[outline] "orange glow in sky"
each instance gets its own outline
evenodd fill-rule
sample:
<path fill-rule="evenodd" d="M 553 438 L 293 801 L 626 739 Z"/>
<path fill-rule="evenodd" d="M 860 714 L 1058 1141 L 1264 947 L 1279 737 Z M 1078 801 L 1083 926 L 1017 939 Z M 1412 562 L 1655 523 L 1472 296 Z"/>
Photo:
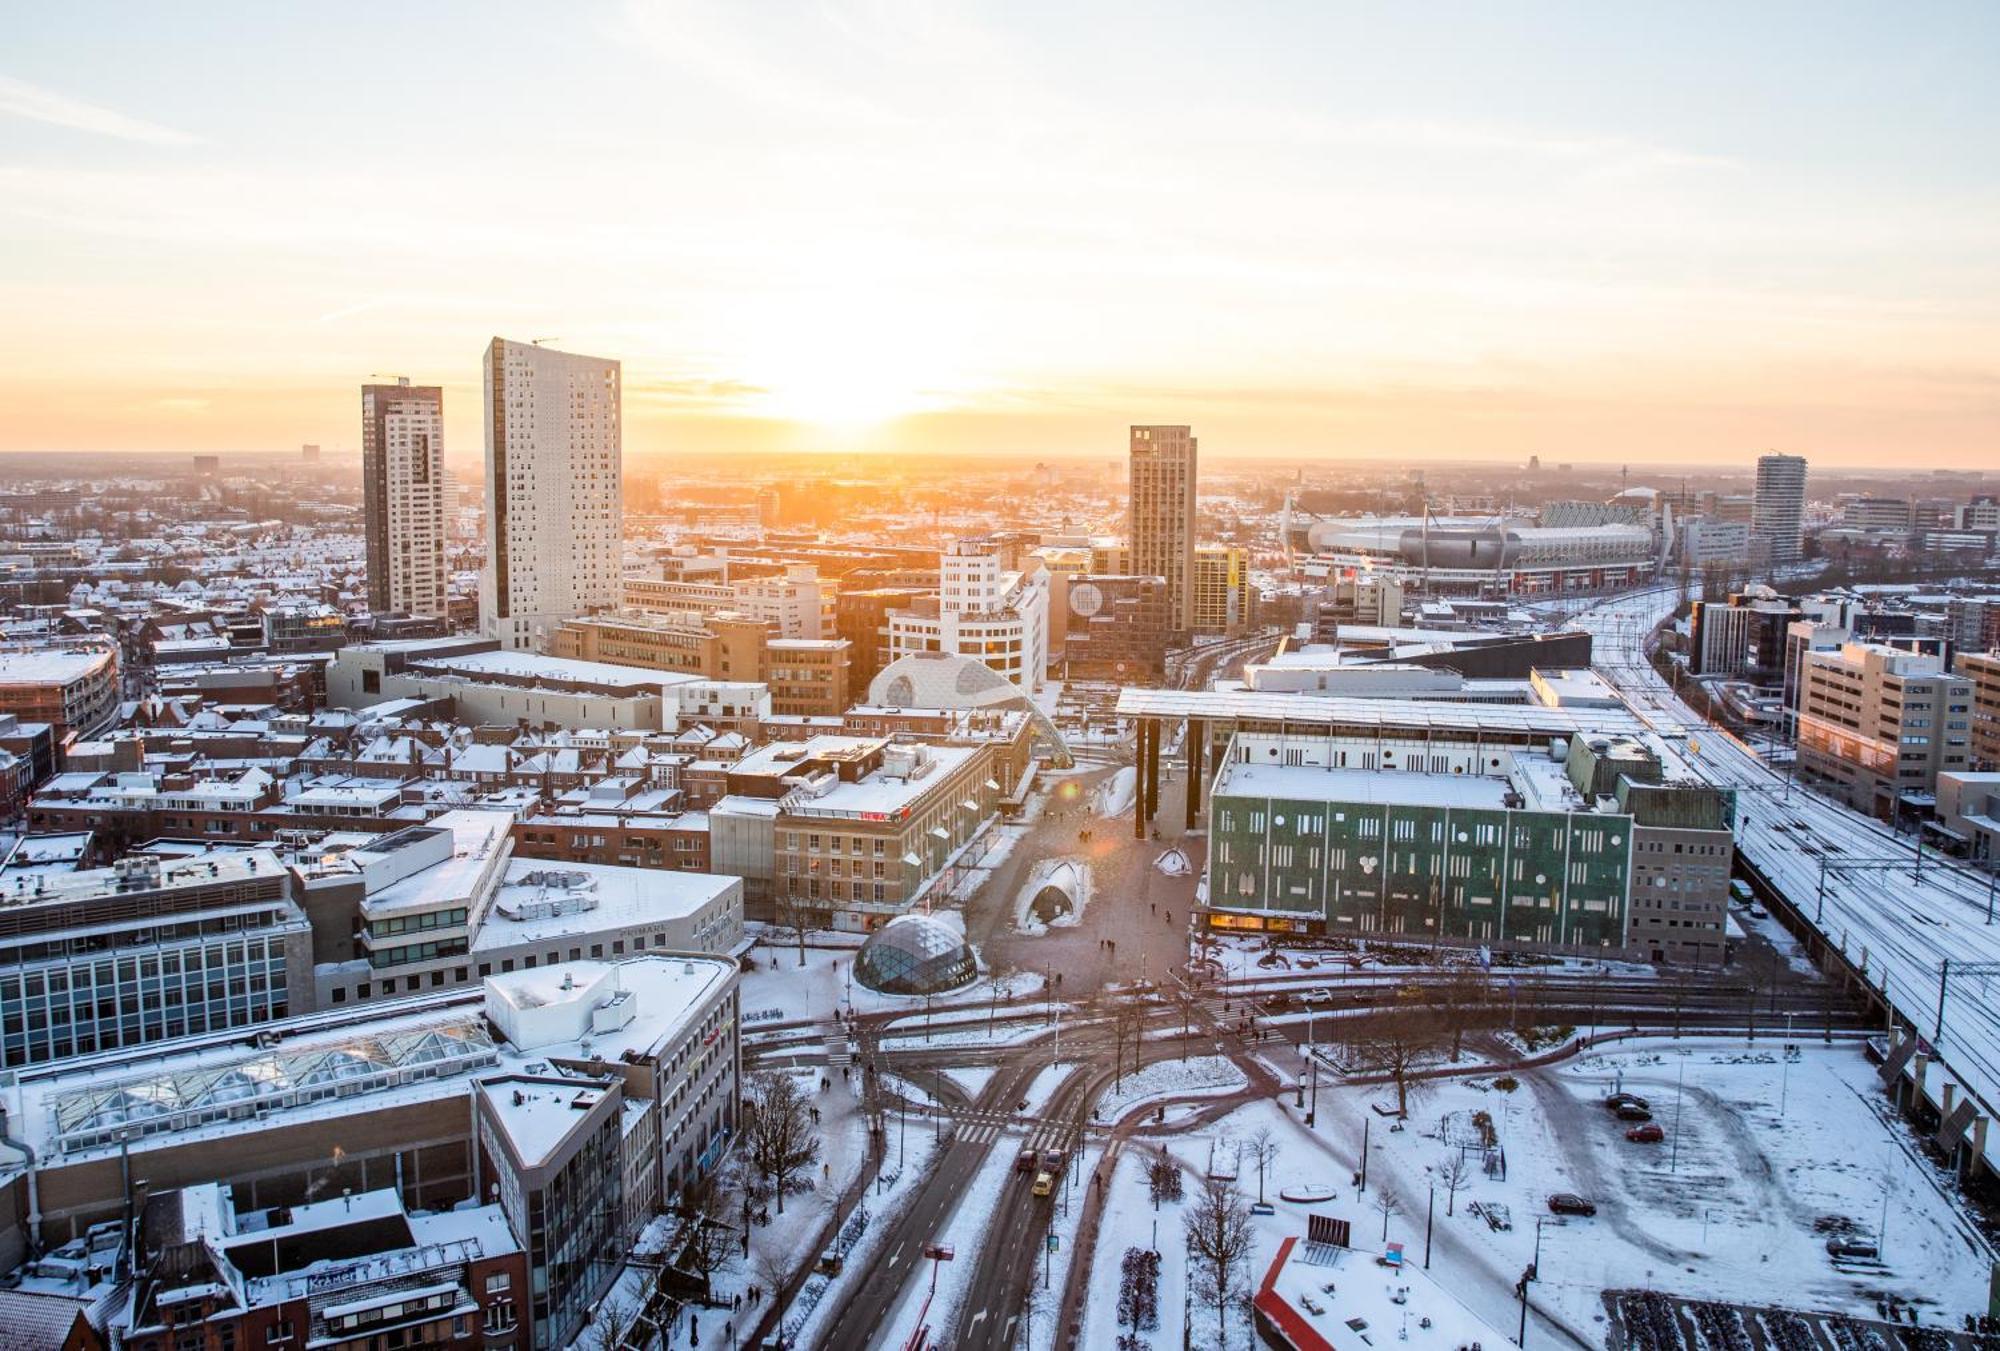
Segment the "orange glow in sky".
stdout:
<path fill-rule="evenodd" d="M 1914 25 L 1894 13 L 1775 3 L 1689 22 L 1674 6 L 1259 6 L 1111 8 L 775 1 L 771 4 L 457 5 L 236 13 L 132 5 L 106 44 L 103 12 L 53 5 L 16 13 L 0 79 L 0 451 L 353 449 L 361 383 L 378 373 L 445 385 L 450 453 L 477 453 L 480 352 L 495 333 L 624 360 L 627 449 L 688 454 L 804 449 L 1118 455 L 1130 421 L 1197 423 L 1205 455 L 1737 461 L 1774 446 L 1830 463 L 2000 466 L 2000 169 L 1995 6 L 1940 4 Z"/>

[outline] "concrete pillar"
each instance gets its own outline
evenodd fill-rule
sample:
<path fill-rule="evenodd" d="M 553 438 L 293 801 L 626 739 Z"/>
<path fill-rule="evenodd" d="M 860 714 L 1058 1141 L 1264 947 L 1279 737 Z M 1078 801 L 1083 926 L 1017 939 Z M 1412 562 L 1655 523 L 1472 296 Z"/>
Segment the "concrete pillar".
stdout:
<path fill-rule="evenodd" d="M 1155 720 L 1148 746 L 1148 771 L 1146 777 L 1145 810 L 1149 825 L 1157 815 L 1159 807 L 1159 789 L 1162 772 L 1161 759 L 1161 748 L 1164 728 L 1161 721 Z"/>
<path fill-rule="evenodd" d="M 1926 1052 L 1918 1051 L 1912 1059 L 1911 1100 L 1907 1110 L 1916 1111 L 1924 1100 L 1924 1093 L 1930 1057 Z"/>
<path fill-rule="evenodd" d="M 1135 747 L 1135 768 L 1136 772 L 1134 806 L 1134 831 L 1136 839 L 1144 840 L 1147 833 L 1146 786 L 1148 759 L 1148 740 L 1153 724 L 1151 719 L 1142 717 L 1137 724 L 1137 735 Z"/>
<path fill-rule="evenodd" d="M 1968 1171 L 1968 1175 L 1976 1175 L 1985 1168 L 1986 1149 L 1989 1118 L 1984 1115 L 1974 1117 L 1967 1137 L 1970 1143 Z"/>
<path fill-rule="evenodd" d="M 1955 1081 L 1947 1080 L 1942 1086 L 1941 1120 L 1950 1118 L 1958 1086 Z"/>
<path fill-rule="evenodd" d="M 1186 742 L 1188 769 L 1184 824 L 1186 829 L 1193 830 L 1197 824 L 1203 768 L 1206 753 L 1204 724 L 1198 719 L 1189 719 L 1187 729 Z"/>

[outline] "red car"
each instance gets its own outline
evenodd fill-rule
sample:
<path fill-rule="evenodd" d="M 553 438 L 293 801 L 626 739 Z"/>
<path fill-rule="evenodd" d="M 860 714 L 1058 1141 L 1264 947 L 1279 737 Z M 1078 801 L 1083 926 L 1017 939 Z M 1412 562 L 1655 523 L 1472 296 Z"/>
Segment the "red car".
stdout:
<path fill-rule="evenodd" d="M 1649 1123 L 1635 1127 L 1625 1133 L 1628 1141 L 1640 1143 L 1658 1143 L 1664 1140 L 1664 1130 L 1658 1123 Z"/>

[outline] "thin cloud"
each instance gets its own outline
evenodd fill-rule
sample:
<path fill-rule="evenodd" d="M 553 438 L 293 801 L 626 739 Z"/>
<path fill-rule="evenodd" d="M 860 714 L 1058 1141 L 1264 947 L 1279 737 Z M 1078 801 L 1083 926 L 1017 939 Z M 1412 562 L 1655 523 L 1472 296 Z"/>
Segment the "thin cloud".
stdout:
<path fill-rule="evenodd" d="M 47 124 L 133 142 L 158 145 L 190 145 L 198 139 L 182 131 L 140 119 L 11 77 L 0 76 L 0 113 Z"/>

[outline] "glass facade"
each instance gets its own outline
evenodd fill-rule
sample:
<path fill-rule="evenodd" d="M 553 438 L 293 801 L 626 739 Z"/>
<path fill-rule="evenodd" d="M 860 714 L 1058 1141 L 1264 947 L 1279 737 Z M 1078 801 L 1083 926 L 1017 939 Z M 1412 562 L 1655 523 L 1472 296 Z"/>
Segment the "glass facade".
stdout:
<path fill-rule="evenodd" d="M 267 1022 L 288 1015 L 287 960 L 288 936 L 305 933 L 305 921 L 269 915 L 273 927 L 241 932 L 201 932 L 244 921 L 231 917 L 161 927 L 151 944 L 137 951 L 52 953 L 53 944 L 38 945 L 51 955 L 21 963 L 0 976 L 0 1065 L 11 1067 Z"/>
<path fill-rule="evenodd" d="M 862 946 L 856 958 L 855 975 L 865 986 L 885 993 L 908 994 L 935 993 L 969 983 L 977 972 L 973 955 L 963 937 L 953 925 L 928 915 L 911 915 L 896 919 L 876 931 Z"/>

